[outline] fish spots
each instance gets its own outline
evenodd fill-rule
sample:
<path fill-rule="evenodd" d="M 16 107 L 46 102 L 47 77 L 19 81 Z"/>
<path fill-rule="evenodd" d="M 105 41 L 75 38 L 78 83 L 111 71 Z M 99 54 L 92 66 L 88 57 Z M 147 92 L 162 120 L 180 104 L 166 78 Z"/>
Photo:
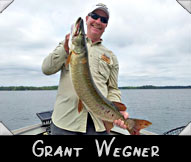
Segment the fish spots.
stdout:
<path fill-rule="evenodd" d="M 99 105 L 96 105 L 96 107 L 99 107 L 103 112 L 105 110 L 103 106 Z"/>
<path fill-rule="evenodd" d="M 98 104 L 98 103 L 94 105 L 98 108 L 100 109 L 96 112 L 98 113 L 102 116 L 107 117 L 105 118 L 109 118 L 107 119 L 111 121 L 111 122 L 115 120 L 116 117 L 115 112 L 110 109 L 109 109 L 103 105 L 102 104 Z"/>
<path fill-rule="evenodd" d="M 111 111 L 109 110 L 105 110 L 104 113 L 107 114 Z"/>
<path fill-rule="evenodd" d="M 107 110 L 107 109 L 104 111 L 104 115 L 105 113 L 109 118 L 114 119 L 115 115 L 114 114 L 111 110 Z"/>

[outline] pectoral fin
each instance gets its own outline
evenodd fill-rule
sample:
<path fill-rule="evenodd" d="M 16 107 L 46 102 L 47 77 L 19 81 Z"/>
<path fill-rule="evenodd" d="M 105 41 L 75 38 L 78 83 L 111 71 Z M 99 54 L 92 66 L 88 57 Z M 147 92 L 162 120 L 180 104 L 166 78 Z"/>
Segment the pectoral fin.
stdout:
<path fill-rule="evenodd" d="M 71 51 L 67 58 L 65 66 L 66 68 L 69 64 L 71 59 L 71 55 L 73 54 L 77 54 L 73 51 Z"/>
<path fill-rule="evenodd" d="M 65 65 L 65 67 L 69 67 L 67 66 L 69 65 L 72 53 L 72 52 L 68 55 Z"/>
<path fill-rule="evenodd" d="M 120 111 L 126 111 L 127 107 L 122 103 L 118 102 L 112 102 L 118 109 Z"/>
<path fill-rule="evenodd" d="M 104 125 L 106 129 L 106 130 L 108 134 L 113 127 L 114 127 L 113 123 L 105 121 L 103 121 Z"/>
<path fill-rule="evenodd" d="M 80 113 L 81 112 L 83 108 L 83 104 L 81 100 L 79 100 L 78 105 L 78 112 Z"/>

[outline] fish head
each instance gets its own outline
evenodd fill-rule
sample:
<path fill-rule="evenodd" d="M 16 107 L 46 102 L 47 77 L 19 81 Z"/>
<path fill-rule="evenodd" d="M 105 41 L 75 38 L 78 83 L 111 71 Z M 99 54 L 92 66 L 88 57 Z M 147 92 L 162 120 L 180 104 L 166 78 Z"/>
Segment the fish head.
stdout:
<path fill-rule="evenodd" d="M 85 46 L 85 35 L 84 26 L 83 19 L 80 17 L 79 17 L 76 22 L 72 27 L 69 41 L 69 45 L 70 51 L 72 51 L 76 53 L 76 54 L 83 53 L 81 52 L 85 49 L 83 49 Z"/>

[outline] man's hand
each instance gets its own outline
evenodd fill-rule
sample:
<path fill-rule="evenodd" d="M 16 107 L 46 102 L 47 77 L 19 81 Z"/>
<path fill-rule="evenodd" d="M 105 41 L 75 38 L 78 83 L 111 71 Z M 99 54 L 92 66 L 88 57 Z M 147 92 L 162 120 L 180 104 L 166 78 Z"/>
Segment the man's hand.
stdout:
<path fill-rule="evenodd" d="M 68 45 L 70 34 L 67 34 L 65 37 L 65 39 L 64 48 L 67 53 L 68 55 L 69 53 L 69 46 Z"/>
<path fill-rule="evenodd" d="M 115 119 L 114 124 L 124 129 L 128 128 L 127 127 L 124 123 L 125 122 L 120 119 L 117 120 L 116 121 Z M 120 112 L 124 117 L 126 120 L 129 116 L 129 115 L 126 111 L 120 111 Z"/>

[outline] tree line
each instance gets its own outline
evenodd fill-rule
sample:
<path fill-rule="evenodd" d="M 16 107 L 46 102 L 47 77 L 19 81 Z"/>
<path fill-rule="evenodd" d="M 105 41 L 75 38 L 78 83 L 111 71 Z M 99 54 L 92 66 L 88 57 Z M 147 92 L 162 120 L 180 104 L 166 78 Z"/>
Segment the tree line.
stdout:
<path fill-rule="evenodd" d="M 158 86 L 148 85 L 144 85 L 144 86 L 130 87 L 119 87 L 119 89 L 186 89 L 191 88 L 191 86 Z"/>
<path fill-rule="evenodd" d="M 40 87 L 30 86 L 1 86 L 0 89 L 0 91 L 17 91 L 32 90 L 57 90 L 58 88 L 58 86 L 44 86 Z M 187 89 L 191 88 L 191 86 L 157 86 L 149 85 L 146 85 L 142 86 L 134 86 L 136 87 L 131 86 L 127 86 L 119 87 L 119 89 Z"/>
<path fill-rule="evenodd" d="M 57 90 L 58 86 L 44 86 L 40 87 L 28 86 L 6 86 L 8 87 L 1 86 L 0 89 L 0 91 L 17 91 L 32 90 Z"/>

